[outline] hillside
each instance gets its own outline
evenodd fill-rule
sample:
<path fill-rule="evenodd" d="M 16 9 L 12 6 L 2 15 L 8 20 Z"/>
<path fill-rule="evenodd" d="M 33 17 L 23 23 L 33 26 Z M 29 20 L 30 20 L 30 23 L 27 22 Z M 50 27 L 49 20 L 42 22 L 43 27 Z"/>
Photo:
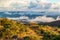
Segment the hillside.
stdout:
<path fill-rule="evenodd" d="M 60 27 L 60 20 L 56 20 L 58 21 L 48 22 L 44 23 L 42 22 L 37 24 L 44 25 L 55 26 L 56 26 Z"/>
<path fill-rule="evenodd" d="M 21 22 L 17 22 L 16 20 L 11 20 L 4 18 L 0 18 L 0 40 L 60 40 L 60 28 L 58 27 L 53 26 L 55 27 L 52 26 L 44 25 L 40 25 L 36 23 L 30 23 L 27 25 L 25 25 L 25 24 Z M 54 24 L 53 21 L 52 23 Z"/>

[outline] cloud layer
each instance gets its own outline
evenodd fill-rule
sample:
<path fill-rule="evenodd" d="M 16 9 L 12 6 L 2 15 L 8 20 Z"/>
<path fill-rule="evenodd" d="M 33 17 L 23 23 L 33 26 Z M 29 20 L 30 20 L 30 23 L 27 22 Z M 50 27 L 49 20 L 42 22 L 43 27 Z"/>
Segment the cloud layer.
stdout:
<path fill-rule="evenodd" d="M 49 3 L 49 0 L 0 0 L 0 10 L 43 10 L 41 9 L 45 10 L 43 9 L 53 10 L 51 11 L 56 10 L 60 10 L 60 4 L 58 3 Z"/>
<path fill-rule="evenodd" d="M 19 20 L 20 22 L 20 20 L 24 21 L 33 22 L 50 22 L 60 20 L 60 17 L 59 16 L 55 19 L 51 17 L 41 16 L 35 17 L 37 18 L 30 19 L 29 17 L 25 16 L 20 16 L 22 17 L 17 18 L 19 17 L 15 18 L 12 18 L 8 17 L 6 18 L 14 20 Z"/>

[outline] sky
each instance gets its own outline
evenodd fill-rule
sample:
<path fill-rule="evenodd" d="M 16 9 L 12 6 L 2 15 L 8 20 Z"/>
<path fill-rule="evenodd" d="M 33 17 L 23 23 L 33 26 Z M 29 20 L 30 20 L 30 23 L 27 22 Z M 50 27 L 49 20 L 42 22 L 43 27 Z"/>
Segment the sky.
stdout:
<path fill-rule="evenodd" d="M 39 1 L 40 2 L 51 3 L 59 3 L 60 5 L 60 0 L 0 0 L 0 7 L 8 7 L 9 5 L 12 6 L 10 5 L 17 2 L 17 3 L 22 5 L 20 6 L 28 5 L 30 1 L 31 3 L 31 1 L 34 2 Z M 16 5 L 17 5 L 17 4 L 16 3 Z"/>
<path fill-rule="evenodd" d="M 60 0 L 0 0 L 0 11 L 2 7 L 3 8 L 10 9 L 10 8 L 17 9 L 26 9 L 33 8 L 33 9 L 35 8 L 40 9 L 38 8 L 42 6 L 40 5 L 44 5 L 44 3 L 50 3 L 54 4 L 54 3 L 58 5 L 59 5 L 58 7 L 60 7 L 60 2 Z M 33 3 L 33 5 L 31 4 L 30 6 L 30 3 Z M 41 6 L 37 6 L 37 4 L 39 5 Z M 50 9 L 52 6 L 51 4 L 51 6 Z M 57 8 L 56 6 L 55 8 Z M 36 4 L 36 5 L 35 6 L 35 4 Z M 49 6 L 49 5 L 48 4 L 48 6 Z M 53 6 L 54 8 L 54 5 Z"/>
<path fill-rule="evenodd" d="M 60 3 L 60 0 L 47 0 L 47 2 L 54 3 Z"/>

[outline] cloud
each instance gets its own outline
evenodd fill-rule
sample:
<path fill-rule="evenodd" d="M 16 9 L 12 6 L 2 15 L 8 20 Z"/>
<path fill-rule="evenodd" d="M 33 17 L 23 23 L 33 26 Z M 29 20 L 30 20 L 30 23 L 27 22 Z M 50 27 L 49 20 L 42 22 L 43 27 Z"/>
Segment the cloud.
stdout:
<path fill-rule="evenodd" d="M 13 6 L 10 4 L 14 4 L 18 3 L 18 5 L 25 6 L 23 5 L 28 5 L 29 1 L 28 0 L 24 1 L 25 0 L 21 1 L 23 0 L 1 0 L 0 2 L 0 6 L 4 7 L 8 7 Z M 3 5 L 2 6 L 2 4 L 3 4 Z"/>
<path fill-rule="evenodd" d="M 17 20 L 23 20 L 21 21 L 25 20 L 23 21 L 34 22 L 50 22 L 55 21 L 57 20 L 51 17 L 41 16 L 35 17 L 37 18 L 30 19 L 29 17 L 25 16 L 21 16 L 18 18 L 9 18 L 8 16 L 8 19 Z M 58 20 L 59 20 L 59 19 L 58 18 Z"/>
<path fill-rule="evenodd" d="M 55 10 L 60 8 L 60 6 L 59 6 L 60 4 L 58 5 L 57 3 L 56 5 L 52 4 L 51 3 L 48 3 L 48 0 L 0 0 L 0 10 L 2 10 L 1 8 L 5 8 L 6 10 L 29 10 L 32 9 L 32 10 L 39 10 L 40 9 L 41 10 L 41 9 L 48 9 L 49 10 L 49 9 L 54 9 Z M 56 6 L 57 5 L 57 6 Z M 3 9 L 4 10 L 4 9 Z"/>
<path fill-rule="evenodd" d="M 25 20 L 23 19 L 29 20 L 29 17 L 25 16 L 20 16 L 22 17 L 13 18 L 7 17 L 8 19 L 15 20 Z"/>
<path fill-rule="evenodd" d="M 51 17 L 42 16 L 38 16 L 40 17 L 36 17 L 36 18 L 29 21 L 33 22 L 50 22 L 55 21 L 55 19 Z"/>
<path fill-rule="evenodd" d="M 56 20 L 60 20 L 60 16 L 58 16 Z"/>

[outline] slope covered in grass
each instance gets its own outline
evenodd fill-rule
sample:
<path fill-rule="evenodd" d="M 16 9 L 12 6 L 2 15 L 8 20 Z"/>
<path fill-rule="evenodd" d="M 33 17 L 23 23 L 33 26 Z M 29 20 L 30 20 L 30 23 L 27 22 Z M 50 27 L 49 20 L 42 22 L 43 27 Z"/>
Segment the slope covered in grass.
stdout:
<path fill-rule="evenodd" d="M 30 23 L 26 25 L 24 23 L 16 21 L 17 20 L 11 20 L 4 18 L 0 18 L 0 40 L 15 40 L 13 39 L 18 40 L 60 40 L 60 28 L 51 26 L 48 26 L 46 25 L 47 26 L 39 25 L 36 23 Z"/>

